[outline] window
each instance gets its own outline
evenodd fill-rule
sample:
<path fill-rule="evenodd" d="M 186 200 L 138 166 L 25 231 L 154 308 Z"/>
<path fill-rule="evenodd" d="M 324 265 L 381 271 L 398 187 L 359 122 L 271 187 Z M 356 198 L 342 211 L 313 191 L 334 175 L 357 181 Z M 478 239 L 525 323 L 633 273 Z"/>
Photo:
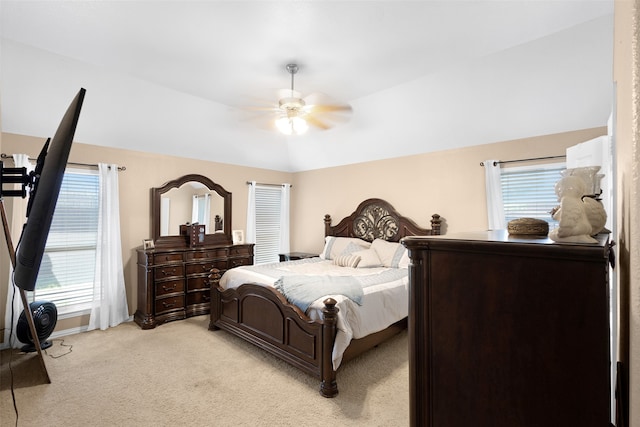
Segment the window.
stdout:
<path fill-rule="evenodd" d="M 551 229 L 557 226 L 557 221 L 553 220 L 549 212 L 559 204 L 555 192 L 555 185 L 561 177 L 560 172 L 566 168 L 565 163 L 555 163 L 553 164 L 508 168 L 501 170 L 501 182 L 503 202 L 506 222 L 519 218 L 535 218 L 547 221 Z"/>
<path fill-rule="evenodd" d="M 88 309 L 93 298 L 93 291 L 98 224 L 99 204 L 99 177 L 97 171 L 87 170 L 67 170 L 63 179 L 46 245 L 33 296 L 33 300 L 45 300 L 55 303 L 59 313 L 66 313 Z"/>
<path fill-rule="evenodd" d="M 266 186 L 256 185 L 255 194 L 256 227 L 254 256 L 255 264 L 275 262 L 279 261 L 280 239 L 280 220 L 282 189 L 278 186 Z"/>

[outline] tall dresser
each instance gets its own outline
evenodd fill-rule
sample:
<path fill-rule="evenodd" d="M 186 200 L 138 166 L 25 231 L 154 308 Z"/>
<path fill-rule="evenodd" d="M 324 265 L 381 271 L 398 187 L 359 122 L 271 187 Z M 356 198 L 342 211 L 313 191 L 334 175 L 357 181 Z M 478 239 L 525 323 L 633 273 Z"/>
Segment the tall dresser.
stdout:
<path fill-rule="evenodd" d="M 150 329 L 165 322 L 210 313 L 210 288 L 207 277 L 212 268 L 216 268 L 223 272 L 236 266 L 253 264 L 253 243 L 242 245 L 222 245 L 172 249 L 138 249 L 138 308 L 134 315 L 135 322 L 144 329 Z"/>
<path fill-rule="evenodd" d="M 599 236 L 599 244 L 557 244 L 546 238 L 516 238 L 503 231 L 494 231 L 441 236 L 404 238 L 403 243 L 408 249 L 411 261 L 409 269 L 410 292 L 409 321 L 410 416 L 411 426 L 430 427 L 535 427 L 560 426 L 601 427 L 610 425 L 610 401 L 609 300 L 608 267 L 611 249 L 606 235 Z"/>

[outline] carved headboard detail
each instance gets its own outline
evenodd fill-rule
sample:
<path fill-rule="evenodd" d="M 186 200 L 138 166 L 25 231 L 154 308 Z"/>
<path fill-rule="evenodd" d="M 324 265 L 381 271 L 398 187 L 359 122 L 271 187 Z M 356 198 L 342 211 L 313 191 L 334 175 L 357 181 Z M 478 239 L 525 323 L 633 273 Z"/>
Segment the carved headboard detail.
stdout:
<path fill-rule="evenodd" d="M 431 216 L 431 229 L 421 228 L 412 220 L 399 214 L 389 203 L 381 199 L 367 199 L 361 203 L 355 211 L 335 226 L 331 226 L 331 216 L 327 214 L 324 219 L 325 225 L 325 236 L 357 237 L 370 242 L 377 238 L 389 241 L 397 242 L 405 236 L 437 235 L 441 234 L 441 225 L 442 221 L 438 213 Z"/>

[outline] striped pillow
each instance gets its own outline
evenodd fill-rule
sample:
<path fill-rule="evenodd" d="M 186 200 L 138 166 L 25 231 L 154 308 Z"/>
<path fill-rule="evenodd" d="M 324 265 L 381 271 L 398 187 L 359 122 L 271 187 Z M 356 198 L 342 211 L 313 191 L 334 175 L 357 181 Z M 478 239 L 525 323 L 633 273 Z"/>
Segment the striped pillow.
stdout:
<path fill-rule="evenodd" d="M 333 264 L 344 267 L 356 268 L 361 259 L 359 255 L 346 254 L 344 255 L 339 255 L 333 259 Z"/>

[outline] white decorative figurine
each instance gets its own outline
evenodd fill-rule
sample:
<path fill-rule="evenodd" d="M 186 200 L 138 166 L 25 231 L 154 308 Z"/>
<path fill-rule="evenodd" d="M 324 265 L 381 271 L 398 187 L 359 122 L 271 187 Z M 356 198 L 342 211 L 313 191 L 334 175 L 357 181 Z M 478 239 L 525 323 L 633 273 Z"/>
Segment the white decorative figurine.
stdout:
<path fill-rule="evenodd" d="M 586 204 L 581 200 L 585 190 L 585 185 L 583 180 L 576 176 L 566 176 L 557 182 L 555 186 L 555 191 L 560 203 L 559 208 L 553 213 L 552 217 L 559 222 L 559 226 L 550 232 L 549 236 L 553 241 L 560 242 L 585 243 L 598 243 L 595 239 L 591 237 L 593 228 L 587 216 Z"/>
<path fill-rule="evenodd" d="M 585 211 L 588 219 L 592 227 L 591 236 L 595 235 L 599 233 L 604 230 L 607 219 L 607 215 L 605 210 L 601 202 L 597 200 L 590 197 L 585 197 L 582 199 L 585 206 Z"/>

